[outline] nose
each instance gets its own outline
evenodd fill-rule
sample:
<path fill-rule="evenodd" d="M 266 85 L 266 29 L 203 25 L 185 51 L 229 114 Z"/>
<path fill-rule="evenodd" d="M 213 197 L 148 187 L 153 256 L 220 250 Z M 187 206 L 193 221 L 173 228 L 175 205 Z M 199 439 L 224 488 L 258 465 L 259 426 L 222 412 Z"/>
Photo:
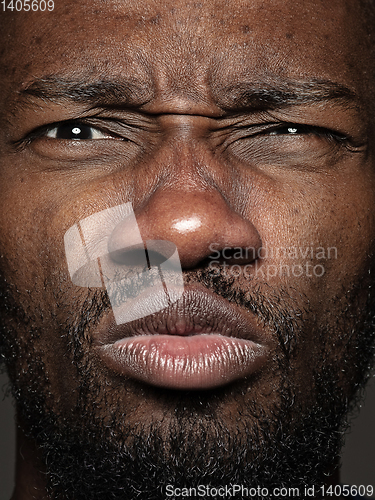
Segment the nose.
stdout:
<path fill-rule="evenodd" d="M 230 259 L 234 248 L 252 248 L 255 256 L 261 246 L 261 239 L 254 225 L 231 207 L 218 190 L 208 189 L 191 192 L 169 189 L 155 191 L 143 207 L 135 211 L 136 219 L 143 241 L 152 240 L 163 240 L 171 242 L 176 245 L 182 268 L 187 269 L 198 267 L 209 257 L 222 255 Z M 122 238 L 125 248 L 128 244 L 128 236 L 120 224 L 113 233 L 112 238 L 116 240 L 116 247 L 120 249 Z M 252 252 L 247 251 L 245 255 L 247 256 L 246 261 L 253 260 Z M 245 260 L 241 259 L 237 264 L 243 264 Z"/>

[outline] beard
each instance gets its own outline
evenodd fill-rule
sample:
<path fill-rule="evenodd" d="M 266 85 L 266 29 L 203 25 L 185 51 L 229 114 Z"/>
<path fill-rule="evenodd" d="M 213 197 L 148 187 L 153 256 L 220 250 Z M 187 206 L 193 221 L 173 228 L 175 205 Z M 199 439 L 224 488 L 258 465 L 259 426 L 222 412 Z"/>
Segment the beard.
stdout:
<path fill-rule="evenodd" d="M 168 493 L 176 488 L 199 489 L 209 487 L 210 491 L 239 484 L 245 488 L 256 488 L 268 493 L 252 494 L 252 498 L 269 498 L 274 487 L 298 488 L 302 499 L 305 485 L 318 487 L 322 485 L 324 474 L 336 458 L 341 445 L 342 435 L 339 431 L 345 409 L 341 406 L 335 414 L 327 415 L 318 404 L 293 430 L 287 423 L 291 418 L 294 422 L 297 414 L 278 407 L 271 415 L 260 414 L 256 405 L 247 408 L 242 417 L 247 424 L 255 419 L 257 423 L 249 428 L 242 425 L 228 427 L 216 412 L 208 416 L 207 408 L 215 405 L 212 394 L 209 398 L 196 395 L 185 397 L 183 403 L 176 401 L 176 418 L 166 429 L 157 422 L 150 428 L 122 426 L 122 432 L 132 436 L 132 442 L 126 445 L 108 435 L 104 426 L 92 427 L 83 414 L 80 422 L 81 428 L 76 427 L 49 425 L 41 442 L 48 464 L 49 493 L 51 498 L 66 499 L 165 499 Z M 217 498 L 221 496 L 211 493 L 210 497 Z M 199 405 L 201 410 L 192 409 Z"/>
<path fill-rule="evenodd" d="M 90 341 L 89 331 L 111 307 L 105 292 L 88 292 L 82 298 L 78 314 L 68 317 L 64 311 L 64 299 L 60 297 L 62 316 L 69 318 L 57 328 L 68 343 L 72 359 L 79 375 L 79 385 L 75 392 L 75 404 L 68 411 L 57 410 L 51 402 L 54 397 L 42 352 L 38 347 L 41 331 L 30 318 L 30 312 L 14 306 L 9 289 L 3 292 L 8 316 L 17 317 L 19 322 L 28 322 L 28 340 L 24 340 L 9 327 L 3 326 L 2 353 L 8 364 L 19 414 L 29 437 L 36 442 L 45 462 L 48 493 L 53 499 L 157 499 L 174 498 L 174 488 L 186 488 L 189 498 L 208 486 L 211 498 L 222 498 L 216 489 L 236 485 L 257 491 L 251 498 L 269 498 L 273 488 L 299 488 L 299 498 L 304 498 L 305 486 L 315 486 L 315 496 L 319 498 L 319 487 L 325 483 L 327 472 L 337 460 L 342 444 L 348 413 L 356 404 L 355 391 L 364 384 L 374 352 L 374 300 L 369 292 L 365 307 L 359 307 L 357 287 L 347 293 L 344 304 L 337 313 L 337 323 L 314 324 L 306 299 L 298 308 L 292 290 L 262 291 L 260 286 L 250 294 L 240 290 L 234 279 L 202 270 L 185 274 L 186 282 L 199 282 L 219 295 L 255 314 L 263 323 L 271 328 L 278 345 L 273 355 L 273 378 L 266 391 L 261 389 L 261 375 L 255 374 L 248 379 L 211 391 L 175 391 L 148 387 L 134 381 L 117 380 L 103 385 L 93 358 L 89 355 Z M 311 371 L 312 388 L 303 395 L 295 374 L 296 365 L 303 347 L 304 330 L 315 339 L 314 344 L 319 347 L 313 358 L 320 361 Z M 140 395 L 144 400 L 156 402 L 162 413 L 148 414 L 146 419 L 133 420 L 138 408 L 123 404 L 127 392 Z M 349 381 L 350 390 L 342 379 L 343 370 L 350 371 L 353 380 Z M 332 338 L 336 346 L 332 353 Z M 247 496 L 240 492 L 238 498 Z"/>

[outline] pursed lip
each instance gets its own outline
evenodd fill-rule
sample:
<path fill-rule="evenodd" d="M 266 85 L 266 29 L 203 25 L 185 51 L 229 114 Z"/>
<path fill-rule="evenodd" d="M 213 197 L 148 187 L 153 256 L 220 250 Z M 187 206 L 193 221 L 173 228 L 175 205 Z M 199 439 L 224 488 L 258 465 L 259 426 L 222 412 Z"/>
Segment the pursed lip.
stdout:
<path fill-rule="evenodd" d="M 270 346 L 263 328 L 258 325 L 255 317 L 200 285 L 188 285 L 180 299 L 162 311 L 122 325 L 116 325 L 111 314 L 103 319 L 93 335 L 95 348 L 100 359 L 108 368 L 123 376 L 132 378 L 145 383 L 171 389 L 212 389 L 249 376 L 263 367 L 267 360 Z"/>

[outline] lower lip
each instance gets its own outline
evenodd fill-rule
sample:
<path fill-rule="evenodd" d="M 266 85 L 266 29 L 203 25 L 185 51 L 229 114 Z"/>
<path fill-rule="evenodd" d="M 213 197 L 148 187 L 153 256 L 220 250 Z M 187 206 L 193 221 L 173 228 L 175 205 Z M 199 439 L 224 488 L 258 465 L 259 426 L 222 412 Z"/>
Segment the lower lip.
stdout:
<path fill-rule="evenodd" d="M 99 355 L 108 367 L 120 374 L 151 385 L 172 389 L 197 390 L 211 389 L 219 387 L 248 376 L 259 370 L 265 363 L 267 355 L 265 347 L 251 341 L 223 336 L 218 334 L 202 334 L 189 336 L 167 335 L 158 335 L 140 336 L 123 339 L 99 348 Z"/>

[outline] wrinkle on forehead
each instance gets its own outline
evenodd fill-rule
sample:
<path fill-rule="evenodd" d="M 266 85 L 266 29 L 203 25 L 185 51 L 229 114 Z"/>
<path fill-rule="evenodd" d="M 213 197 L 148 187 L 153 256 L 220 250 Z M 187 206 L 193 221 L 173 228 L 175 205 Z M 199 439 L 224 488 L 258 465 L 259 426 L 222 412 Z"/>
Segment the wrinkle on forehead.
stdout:
<path fill-rule="evenodd" d="M 333 0 L 328 4 L 320 0 L 295 1 L 289 0 L 262 1 L 258 0 L 173 1 L 95 1 L 58 3 L 56 12 L 40 17 L 40 22 L 30 24 L 30 16 L 12 16 L 13 26 L 7 28 L 7 55 L 3 67 L 8 76 L 15 72 L 24 85 L 35 79 L 64 72 L 71 77 L 90 74 L 96 78 L 105 75 L 134 78 L 153 89 L 154 94 L 167 101 L 178 95 L 196 102 L 200 100 L 210 102 L 212 89 L 218 90 L 247 81 L 261 81 L 276 75 L 281 78 L 308 79 L 330 79 L 350 86 L 363 85 L 363 66 L 367 56 L 365 41 L 358 36 L 362 29 L 362 21 L 358 13 L 358 3 L 353 1 Z M 331 75 L 339 72 L 339 80 Z"/>

